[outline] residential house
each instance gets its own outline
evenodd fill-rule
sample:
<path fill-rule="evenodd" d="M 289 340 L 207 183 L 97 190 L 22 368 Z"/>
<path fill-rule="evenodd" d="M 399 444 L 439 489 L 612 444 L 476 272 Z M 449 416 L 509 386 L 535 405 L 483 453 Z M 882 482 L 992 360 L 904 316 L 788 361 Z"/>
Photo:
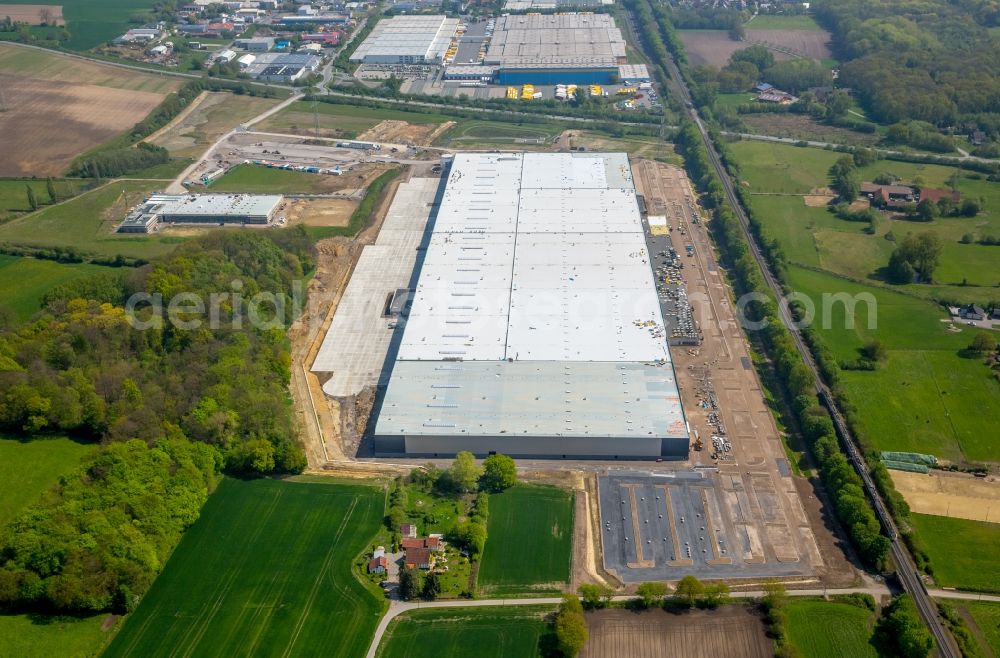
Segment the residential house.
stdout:
<path fill-rule="evenodd" d="M 798 98 L 786 92 L 771 88 L 770 90 L 758 93 L 757 100 L 761 102 L 776 103 L 782 105 L 789 105 L 798 101 Z"/>
<path fill-rule="evenodd" d="M 870 199 L 873 206 L 897 209 L 901 208 L 910 203 L 916 202 L 916 190 L 910 186 L 900 185 L 881 185 L 869 182 L 863 182 L 860 189 L 861 193 Z"/>
<path fill-rule="evenodd" d="M 405 550 L 417 548 L 425 548 L 425 541 L 423 538 L 411 537 L 402 537 L 400 545 Z"/>
<path fill-rule="evenodd" d="M 431 550 L 424 548 L 414 548 L 406 550 L 404 560 L 404 566 L 411 569 L 415 568 L 427 570 L 433 568 L 436 559 Z"/>
<path fill-rule="evenodd" d="M 410 523 L 404 523 L 400 525 L 399 530 L 401 537 L 406 538 L 417 538 L 417 525 Z"/>
<path fill-rule="evenodd" d="M 979 146 L 983 144 L 986 140 L 986 135 L 982 130 L 976 129 L 970 133 L 969 138 L 970 143 L 974 146 Z"/>
<path fill-rule="evenodd" d="M 753 91 L 760 93 L 768 92 L 774 89 L 773 85 L 765 82 L 761 82 L 753 87 Z"/>
<path fill-rule="evenodd" d="M 368 573 L 385 573 L 388 565 L 388 559 L 385 555 L 385 549 L 383 546 L 379 546 L 373 551 L 373 555 L 368 564 Z"/>
<path fill-rule="evenodd" d="M 425 541 L 425 547 L 432 551 L 439 552 L 444 550 L 444 546 L 443 535 L 439 534 L 430 534 Z"/>
<path fill-rule="evenodd" d="M 1000 321 L 1000 306 L 993 308 L 990 314 L 990 320 L 995 321 Z"/>

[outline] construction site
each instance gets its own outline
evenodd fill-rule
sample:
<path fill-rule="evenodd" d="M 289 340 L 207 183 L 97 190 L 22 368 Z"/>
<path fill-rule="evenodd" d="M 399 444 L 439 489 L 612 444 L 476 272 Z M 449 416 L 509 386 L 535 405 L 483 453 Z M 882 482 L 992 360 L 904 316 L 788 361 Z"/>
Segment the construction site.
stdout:
<path fill-rule="evenodd" d="M 751 582 L 773 577 L 809 582 L 827 577 L 847 583 L 851 570 L 821 517 L 819 500 L 808 481 L 794 477 L 777 426 L 766 402 L 692 186 L 681 168 L 619 154 L 571 153 L 462 153 L 414 168 L 385 199 L 376 224 L 364 231 L 363 240 L 335 250 L 357 260 L 340 271 L 338 290 L 323 290 L 328 305 L 309 314 L 315 333 L 293 376 L 311 403 L 303 420 L 317 440 L 312 462 L 345 472 L 412 466 L 429 460 L 443 462 L 459 450 L 513 454 L 534 477 L 557 479 L 570 468 L 583 495 L 577 519 L 580 577 L 622 584 L 675 579 L 686 574 Z"/>

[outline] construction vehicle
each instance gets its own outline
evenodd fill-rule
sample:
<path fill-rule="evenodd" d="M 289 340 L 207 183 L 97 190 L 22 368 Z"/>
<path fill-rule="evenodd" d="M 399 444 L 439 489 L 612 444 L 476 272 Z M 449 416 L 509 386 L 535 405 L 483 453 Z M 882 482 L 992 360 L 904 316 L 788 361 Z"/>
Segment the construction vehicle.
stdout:
<path fill-rule="evenodd" d="M 521 93 L 521 99 L 527 101 L 534 99 L 534 86 L 530 84 L 526 84 L 522 86 Z"/>
<path fill-rule="evenodd" d="M 506 98 L 509 100 L 516 100 L 518 97 L 518 92 L 517 88 L 512 86 L 508 86 L 506 90 Z"/>
<path fill-rule="evenodd" d="M 589 91 L 590 95 L 595 97 L 602 96 L 603 90 L 601 86 L 596 84 L 591 84 L 589 87 Z"/>
<path fill-rule="evenodd" d="M 634 87 L 621 87 L 615 92 L 619 95 L 628 95 L 636 93 L 637 89 Z"/>

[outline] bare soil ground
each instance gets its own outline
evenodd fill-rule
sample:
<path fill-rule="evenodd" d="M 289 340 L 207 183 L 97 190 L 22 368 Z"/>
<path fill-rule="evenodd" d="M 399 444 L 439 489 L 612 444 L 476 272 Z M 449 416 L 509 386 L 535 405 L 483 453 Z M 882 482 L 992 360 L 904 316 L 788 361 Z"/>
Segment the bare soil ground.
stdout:
<path fill-rule="evenodd" d="M 177 78 L 136 70 L 130 70 L 85 60 L 71 58 L 49 51 L 27 49 L 9 44 L 0 43 L 0 72 L 32 79 L 115 88 L 157 93 L 164 96 L 182 85 L 183 81 Z"/>
<path fill-rule="evenodd" d="M 917 513 L 980 521 L 1000 523 L 1000 482 L 996 477 L 978 478 L 964 474 L 944 472 L 933 472 L 924 474 L 890 470 L 890 474 L 897 490 L 904 498 L 912 511 Z"/>
<path fill-rule="evenodd" d="M 879 139 L 878 134 L 869 134 L 820 123 L 807 116 L 795 114 L 762 113 L 741 115 L 740 118 L 752 133 L 764 134 L 787 138 L 828 142 L 852 145 L 875 145 Z"/>
<path fill-rule="evenodd" d="M 8 101 L 8 106 L 2 116 L 3 129 L 0 133 L 0 151 L 4 156 L 0 162 L 0 176 L 59 176 L 78 155 L 114 137 L 144 118 L 163 98 L 162 94 L 106 88 L 101 86 L 37 80 L 24 76 L 0 74 L 0 84 Z"/>
<path fill-rule="evenodd" d="M 0 4 L 0 17 L 10 17 L 15 23 L 26 23 L 30 25 L 39 25 L 43 22 L 43 18 L 48 25 L 65 25 L 62 13 L 62 6 L 60 5 Z M 47 17 L 42 17 L 43 12 L 47 12 Z"/>
<path fill-rule="evenodd" d="M 721 68 L 727 63 L 732 53 L 756 44 L 764 45 L 771 49 L 777 62 L 798 57 L 804 57 L 819 60 L 832 57 L 828 44 L 830 37 L 828 32 L 811 30 L 756 30 L 748 29 L 745 41 L 734 41 L 730 39 L 727 32 L 712 30 L 681 30 L 680 35 L 692 65 L 702 65 L 706 64 Z"/>
<path fill-rule="evenodd" d="M 836 198 L 832 195 L 817 194 L 815 195 L 805 195 L 803 198 L 805 205 L 809 207 L 826 207 L 829 203 Z"/>
<path fill-rule="evenodd" d="M 680 159 L 674 149 L 673 145 L 655 137 L 637 137 L 617 139 L 594 133 L 576 130 L 567 130 L 555 141 L 554 145 L 564 144 L 569 148 L 582 146 L 591 151 L 605 152 L 626 151 L 633 157 L 639 158 L 672 161 L 680 163 Z"/>
<path fill-rule="evenodd" d="M 673 614 L 660 610 L 637 612 L 619 609 L 603 610 L 586 614 L 590 637 L 580 654 L 580 658 L 651 658 L 663 656 L 683 656 L 687 658 L 768 658 L 773 655 L 772 641 L 766 636 L 762 620 L 742 606 L 727 605 L 713 611 L 690 611 L 683 614 Z"/>
<path fill-rule="evenodd" d="M 358 135 L 358 140 L 405 145 L 429 145 L 435 136 L 443 132 L 440 125 L 426 124 L 416 125 L 397 120 L 385 120 L 370 129 L 365 131 Z"/>
<path fill-rule="evenodd" d="M 643 160 L 632 162 L 638 191 L 644 195 L 650 214 L 666 215 L 674 246 L 689 243 L 694 245 L 694 257 L 684 258 L 683 277 L 703 341 L 697 348 L 671 348 L 677 380 L 689 425 L 704 440 L 704 450 L 689 453 L 693 465 L 718 466 L 726 498 L 737 484 L 758 499 L 770 501 L 752 515 L 746 531 L 759 534 L 762 550 L 768 561 L 786 562 L 799 560 L 807 563 L 825 582 L 845 584 L 855 581 L 855 572 L 837 548 L 839 541 L 819 506 L 798 477 L 780 473 L 777 463 L 786 459 L 782 440 L 749 354 L 745 336 L 735 316 L 733 303 L 704 222 L 692 224 L 686 201 L 696 196 L 682 168 Z M 719 415 L 732 444 L 732 451 L 714 456 L 710 437 L 718 432 L 701 401 L 711 396 L 717 401 Z M 760 513 L 763 522 L 754 521 Z"/>
<path fill-rule="evenodd" d="M 309 226 L 317 226 L 338 227 L 347 225 L 351 214 L 358 205 L 356 201 L 345 199 L 322 199 L 293 199 L 288 202 L 284 212 L 289 225 L 302 224 Z"/>
<path fill-rule="evenodd" d="M 166 148 L 174 157 L 196 157 L 201 155 L 207 147 L 238 124 L 258 115 L 277 104 L 280 100 L 235 95 L 227 92 L 208 92 L 201 95 L 178 117 L 165 128 L 154 135 L 149 141 Z"/>

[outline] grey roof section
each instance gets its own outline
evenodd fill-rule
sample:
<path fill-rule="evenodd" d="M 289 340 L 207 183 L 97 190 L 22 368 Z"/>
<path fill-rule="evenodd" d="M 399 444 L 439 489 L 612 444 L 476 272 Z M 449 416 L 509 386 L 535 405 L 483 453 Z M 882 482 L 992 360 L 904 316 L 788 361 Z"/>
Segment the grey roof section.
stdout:
<path fill-rule="evenodd" d="M 158 205 L 157 211 L 162 215 L 181 216 L 185 215 L 200 216 L 210 215 L 219 216 L 269 216 L 283 199 L 282 195 L 218 194 L 194 194 L 176 195 L 154 194 L 147 200 L 148 204 Z"/>
<path fill-rule="evenodd" d="M 687 433 L 671 364 L 635 363 L 532 361 L 418 362 L 396 361 L 374 433 L 381 436 L 527 435 L 537 437 L 686 437 Z"/>
<path fill-rule="evenodd" d="M 410 57 L 420 60 L 440 60 L 457 31 L 460 23 L 459 19 L 450 19 L 443 15 L 432 15 L 428 16 L 399 16 L 382 19 L 350 57 L 351 62 L 365 61 L 369 58 L 402 57 Z"/>
<path fill-rule="evenodd" d="M 625 41 L 611 16 L 604 14 L 570 14 L 549 15 L 510 15 L 500 17 L 483 63 L 506 68 L 534 68 L 547 66 L 604 67 L 620 65 L 626 56 Z"/>

